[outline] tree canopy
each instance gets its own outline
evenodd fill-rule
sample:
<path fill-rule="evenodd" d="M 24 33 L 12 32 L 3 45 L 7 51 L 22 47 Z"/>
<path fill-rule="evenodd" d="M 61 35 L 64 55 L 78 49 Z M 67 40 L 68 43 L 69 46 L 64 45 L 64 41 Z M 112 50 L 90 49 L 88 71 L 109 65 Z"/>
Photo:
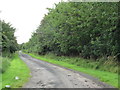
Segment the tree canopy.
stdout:
<path fill-rule="evenodd" d="M 2 36 L 1 34 L 2 38 L 1 36 L 2 49 L 1 47 L 2 51 L 3 55 L 2 53 L 3 56 L 9 55 L 8 56 L 12 53 L 13 53 L 18 49 L 18 45 L 16 39 L 15 35 L 14 37 L 15 28 L 13 27 L 12 26 L 10 23 L 6 23 L 5 21 L 0 21 L 2 29 L 1 27 L 1 30 L 2 34 L 1 32 Z"/>
<path fill-rule="evenodd" d="M 119 48 L 118 39 L 118 4 L 120 3 L 114 2 L 66 2 L 59 2 L 61 3 L 54 5 L 57 7 L 53 8 L 48 8 L 49 12 L 47 15 L 45 15 L 39 26 L 33 34 L 31 39 L 26 43 L 22 47 L 29 52 L 34 52 L 40 54 L 45 54 L 49 52 L 55 53 L 57 55 L 78 55 L 84 58 L 90 58 L 95 59 L 103 57 L 112 56 L 117 56 L 118 52 L 118 46 Z"/>

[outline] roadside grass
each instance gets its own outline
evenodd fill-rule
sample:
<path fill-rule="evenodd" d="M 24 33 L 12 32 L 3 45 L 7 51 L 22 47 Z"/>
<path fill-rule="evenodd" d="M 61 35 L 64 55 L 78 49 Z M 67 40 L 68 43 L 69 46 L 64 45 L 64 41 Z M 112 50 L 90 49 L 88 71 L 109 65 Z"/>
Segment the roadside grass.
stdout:
<path fill-rule="evenodd" d="M 0 90 L 1 90 L 2 86 L 2 74 L 0 72 Z"/>
<path fill-rule="evenodd" d="M 9 69 L 10 63 L 11 62 L 13 57 L 1 57 L 0 55 L 0 72 L 3 73 L 7 70 L 8 67 Z"/>
<path fill-rule="evenodd" d="M 19 58 L 18 54 L 15 54 L 12 61 L 10 62 L 10 66 L 9 67 L 2 75 L 2 88 L 5 88 L 5 85 L 10 85 L 12 89 L 13 88 L 17 88 L 22 87 L 23 84 L 28 81 L 28 79 L 30 76 L 30 71 L 26 64 Z M 19 80 L 15 80 L 15 78 L 17 75 L 20 79 Z"/>
<path fill-rule="evenodd" d="M 86 67 L 77 66 L 77 65 L 73 63 L 74 64 L 70 64 L 69 59 L 72 59 L 70 58 L 71 57 L 67 58 L 56 56 L 54 59 L 53 56 L 51 60 L 51 57 L 47 57 L 47 55 L 42 56 L 35 54 L 29 53 L 29 55 L 37 59 L 38 59 L 49 62 L 50 63 L 51 63 L 61 66 L 71 69 L 85 73 L 97 78 L 101 81 L 106 83 L 116 88 L 118 88 L 118 74 L 116 73 L 114 73 L 106 71 L 99 70 L 87 68 L 88 67 L 84 68 Z M 66 60 L 61 60 L 63 59 L 68 59 Z"/>

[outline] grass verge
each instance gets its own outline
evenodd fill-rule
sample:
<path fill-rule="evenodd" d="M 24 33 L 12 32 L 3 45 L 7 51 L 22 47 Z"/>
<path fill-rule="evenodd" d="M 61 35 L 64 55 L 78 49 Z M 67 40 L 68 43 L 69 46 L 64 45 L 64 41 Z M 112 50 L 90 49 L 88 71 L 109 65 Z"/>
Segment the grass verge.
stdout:
<path fill-rule="evenodd" d="M 29 75 L 30 71 L 29 69 L 24 62 L 19 58 L 18 54 L 14 54 L 16 55 L 14 56 L 12 61 L 10 62 L 10 66 L 9 67 L 2 75 L 2 88 L 6 87 L 4 86 L 6 85 L 10 85 L 12 89 L 13 88 L 17 88 L 22 87 L 23 84 L 28 81 L 29 76 L 30 78 L 30 73 Z M 17 75 L 20 79 L 19 80 L 15 80 L 15 78 Z"/>
<path fill-rule="evenodd" d="M 69 62 L 65 62 L 66 61 L 61 60 L 58 61 L 55 56 L 55 60 L 54 58 L 51 59 L 50 57 L 42 56 L 34 54 L 29 53 L 29 55 L 33 57 L 41 60 L 46 61 L 50 63 L 57 64 L 57 65 L 65 67 L 71 69 L 85 73 L 97 78 L 101 81 L 106 83 L 116 88 L 118 88 L 118 74 L 116 73 L 109 72 L 105 71 L 97 70 L 86 68 L 81 67 L 74 64 L 70 64 Z M 69 61 L 70 58 L 66 58 L 69 59 L 67 61 Z M 58 58 L 60 58 L 59 56 Z"/>

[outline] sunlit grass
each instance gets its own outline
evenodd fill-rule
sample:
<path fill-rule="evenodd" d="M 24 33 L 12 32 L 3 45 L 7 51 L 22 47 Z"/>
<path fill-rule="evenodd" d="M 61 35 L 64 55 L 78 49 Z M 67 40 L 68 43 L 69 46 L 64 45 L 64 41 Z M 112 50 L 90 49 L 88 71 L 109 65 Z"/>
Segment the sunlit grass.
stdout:
<path fill-rule="evenodd" d="M 17 88 L 22 87 L 23 84 L 28 81 L 28 79 L 30 76 L 30 70 L 29 69 L 24 62 L 20 59 L 18 55 L 16 54 L 10 64 L 10 66 L 2 75 L 2 88 L 6 87 L 4 86 L 6 85 L 10 85 L 12 89 L 13 88 Z M 19 80 L 15 80 L 15 78 L 17 75 L 20 79 Z"/>

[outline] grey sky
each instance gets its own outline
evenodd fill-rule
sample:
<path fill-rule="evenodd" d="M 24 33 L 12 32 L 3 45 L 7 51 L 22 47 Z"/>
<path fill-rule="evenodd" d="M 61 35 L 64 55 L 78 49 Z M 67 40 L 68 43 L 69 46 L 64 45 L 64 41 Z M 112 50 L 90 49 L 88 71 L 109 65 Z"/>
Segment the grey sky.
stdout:
<path fill-rule="evenodd" d="M 0 0 L 0 11 L 2 11 L 0 16 L 1 19 L 7 21 L 5 22 L 10 22 L 13 26 L 14 27 L 16 28 L 15 36 L 17 37 L 17 42 L 20 44 L 24 42 L 27 42 L 31 36 L 31 34 L 38 26 L 44 15 L 45 14 L 49 11 L 46 10 L 47 7 L 52 8 L 55 2 L 56 3 L 57 3 L 61 1 L 62 0 Z"/>

